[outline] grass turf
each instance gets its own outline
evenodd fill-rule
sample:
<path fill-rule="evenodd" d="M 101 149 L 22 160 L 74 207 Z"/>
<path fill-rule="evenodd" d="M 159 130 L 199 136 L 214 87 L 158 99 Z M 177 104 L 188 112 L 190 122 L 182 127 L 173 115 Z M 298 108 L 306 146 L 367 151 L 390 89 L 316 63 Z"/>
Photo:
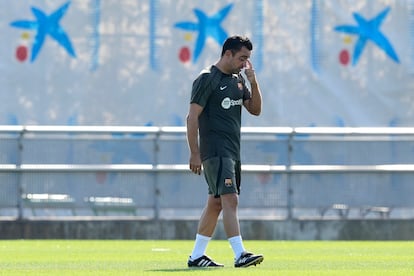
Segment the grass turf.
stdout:
<path fill-rule="evenodd" d="M 247 275 L 251 276 L 268 275 L 414 275 L 414 242 L 374 242 L 370 241 L 360 242 L 308 241 L 245 241 L 246 248 L 256 253 L 262 253 L 265 257 L 264 262 L 256 267 L 238 268 L 233 268 L 233 253 L 227 241 L 211 241 L 206 252 L 215 260 L 224 264 L 225 268 L 195 269 L 187 269 L 186 262 L 193 245 L 193 241 L 166 241 L 162 240 L 152 241 L 86 240 L 2 240 L 0 244 L 0 275 L 179 275 Z"/>

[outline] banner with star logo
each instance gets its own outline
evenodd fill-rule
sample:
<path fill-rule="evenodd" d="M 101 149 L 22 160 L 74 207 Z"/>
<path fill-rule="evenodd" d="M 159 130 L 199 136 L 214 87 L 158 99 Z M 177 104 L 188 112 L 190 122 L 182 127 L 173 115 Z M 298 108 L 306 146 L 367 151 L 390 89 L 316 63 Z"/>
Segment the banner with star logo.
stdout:
<path fill-rule="evenodd" d="M 3 38 L 0 48 L 0 84 L 5 91 L 0 94 L 0 124 L 91 125 L 165 125 L 184 126 L 192 83 L 202 69 L 216 62 L 220 56 L 222 43 L 229 35 L 240 34 L 250 37 L 254 46 L 251 59 L 263 93 L 263 114 L 259 117 L 243 116 L 243 126 L 411 126 L 414 122 L 414 97 L 410 92 L 414 86 L 414 1 L 382 0 L 317 0 L 295 1 L 282 0 L 222 1 L 155 0 L 69 0 L 55 1 L 34 0 L 30 1 L 4 1 L 0 3 L 0 32 Z"/>

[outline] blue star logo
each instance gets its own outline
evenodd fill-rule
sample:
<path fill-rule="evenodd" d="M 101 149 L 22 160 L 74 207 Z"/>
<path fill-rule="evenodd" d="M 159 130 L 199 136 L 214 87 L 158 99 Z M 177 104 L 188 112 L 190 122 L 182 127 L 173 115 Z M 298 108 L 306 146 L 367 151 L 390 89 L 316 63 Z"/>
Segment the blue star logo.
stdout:
<path fill-rule="evenodd" d="M 198 32 L 198 36 L 196 41 L 194 53 L 194 62 L 196 62 L 200 55 L 205 45 L 205 43 L 208 37 L 212 38 L 221 45 L 227 37 L 227 33 L 225 31 L 221 26 L 222 21 L 224 20 L 232 8 L 233 4 L 229 4 L 223 8 L 218 12 L 210 17 L 205 14 L 204 12 L 199 9 L 194 9 L 194 12 L 199 22 L 187 22 L 189 21 L 175 23 L 174 27 L 188 31 Z"/>
<path fill-rule="evenodd" d="M 47 34 L 60 44 L 68 53 L 71 57 L 76 57 L 76 55 L 70 40 L 68 36 L 64 30 L 59 23 L 62 18 L 65 14 L 71 2 L 67 2 L 51 14 L 47 15 L 42 11 L 35 7 L 31 8 L 32 12 L 36 19 L 35 21 L 25 20 L 19 20 L 11 22 L 10 25 L 13 27 L 29 30 L 34 30 L 36 33 L 33 45 L 32 47 L 31 62 L 35 60 L 41 49 L 44 43 Z"/>
<path fill-rule="evenodd" d="M 371 41 L 375 44 L 381 49 L 393 60 L 397 63 L 399 63 L 399 59 L 391 44 L 386 37 L 380 30 L 380 27 L 390 10 L 389 6 L 381 12 L 375 17 L 373 19 L 369 20 L 364 19 L 361 15 L 357 13 L 353 13 L 353 16 L 357 23 L 357 26 L 347 25 L 339 25 L 334 28 L 335 31 L 359 36 L 355 45 L 354 52 L 352 59 L 352 64 L 355 65 L 358 61 L 368 41 Z"/>

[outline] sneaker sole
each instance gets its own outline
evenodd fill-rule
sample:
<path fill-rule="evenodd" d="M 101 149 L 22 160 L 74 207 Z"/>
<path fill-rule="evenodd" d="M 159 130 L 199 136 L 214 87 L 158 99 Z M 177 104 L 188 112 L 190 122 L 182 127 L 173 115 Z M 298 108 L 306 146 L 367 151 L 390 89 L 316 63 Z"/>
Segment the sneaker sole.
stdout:
<path fill-rule="evenodd" d="M 261 263 L 264 259 L 264 257 L 262 256 L 252 261 L 241 266 L 237 266 L 241 268 L 248 267 L 253 265 L 257 266 L 256 265 Z"/>
<path fill-rule="evenodd" d="M 189 269 L 201 269 L 201 270 L 205 269 L 209 269 L 222 268 L 224 267 L 224 265 L 222 266 L 188 266 Z"/>
<path fill-rule="evenodd" d="M 204 256 L 201 257 L 193 261 L 192 261 L 189 259 L 187 263 L 188 267 L 191 268 L 201 268 L 218 267 L 222 267 L 225 265 L 217 263 L 216 263 L 208 257 L 204 255 Z"/>
<path fill-rule="evenodd" d="M 196 264 L 192 265 L 194 264 L 187 264 L 189 268 L 217 268 L 224 267 L 224 265 L 223 264 L 211 265 L 204 266 L 200 266 Z"/>

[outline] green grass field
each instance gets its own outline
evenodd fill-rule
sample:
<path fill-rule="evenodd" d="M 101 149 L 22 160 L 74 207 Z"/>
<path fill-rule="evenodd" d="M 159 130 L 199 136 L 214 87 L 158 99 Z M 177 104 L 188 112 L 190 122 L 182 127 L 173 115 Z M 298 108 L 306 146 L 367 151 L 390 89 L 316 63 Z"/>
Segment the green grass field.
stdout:
<path fill-rule="evenodd" d="M 245 241 L 246 248 L 256 253 L 262 253 L 265 257 L 264 262 L 256 267 L 238 268 L 233 268 L 233 253 L 227 241 L 211 241 L 206 253 L 217 261 L 225 264 L 225 268 L 201 269 L 187 269 L 186 262 L 194 241 L 145 241 L 81 240 L 4 240 L 0 242 L 0 275 L 179 275 L 247 275 L 251 276 L 270 275 L 414 275 L 414 242 L 376 242 L 290 241 Z"/>

